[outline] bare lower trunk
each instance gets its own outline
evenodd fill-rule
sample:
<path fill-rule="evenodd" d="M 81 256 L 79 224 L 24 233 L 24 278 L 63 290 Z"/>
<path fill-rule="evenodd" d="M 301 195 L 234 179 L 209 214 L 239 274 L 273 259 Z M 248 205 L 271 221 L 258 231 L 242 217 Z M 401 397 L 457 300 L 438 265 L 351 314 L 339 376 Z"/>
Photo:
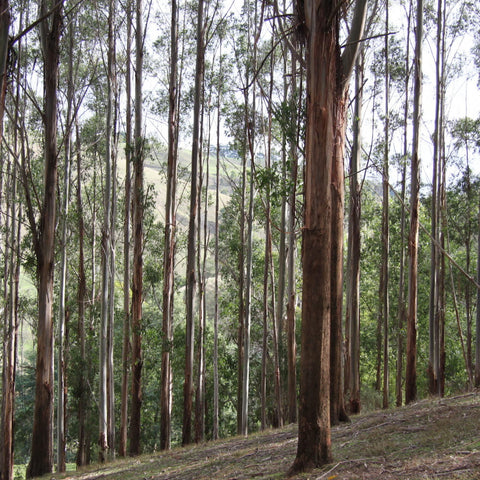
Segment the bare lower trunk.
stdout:
<path fill-rule="evenodd" d="M 176 218 L 175 213 L 178 128 L 178 87 L 177 83 L 178 55 L 178 13 L 176 0 L 172 0 L 171 25 L 171 63 L 170 67 L 168 145 L 167 183 L 166 202 L 165 225 L 164 268 L 162 314 L 163 312 L 162 326 L 163 342 L 162 355 L 160 409 L 160 450 L 169 449 L 171 444 L 172 378 L 171 355 L 172 351 L 173 329 L 174 268 L 175 252 L 175 240 Z"/>
<path fill-rule="evenodd" d="M 52 429 L 54 390 L 53 361 L 53 308 L 54 252 L 56 216 L 57 162 L 57 92 L 60 36 L 62 20 L 62 8 L 57 8 L 52 16 L 50 29 L 45 19 L 41 25 L 41 34 L 44 50 L 45 108 L 44 116 L 45 134 L 45 189 L 38 230 L 30 207 L 29 216 L 34 238 L 37 261 L 38 301 L 37 351 L 34 417 L 31 458 L 27 470 L 27 477 L 41 476 L 52 471 L 53 463 L 53 434 Z M 46 12 L 49 7 L 44 1 L 41 12 Z"/>
<path fill-rule="evenodd" d="M 419 143 L 421 107 L 421 75 L 422 67 L 421 63 L 422 51 L 421 45 L 423 33 L 423 0 L 417 0 L 416 46 L 415 53 L 414 120 L 413 147 L 411 166 L 411 190 L 410 213 L 409 252 L 408 302 L 407 323 L 407 339 L 406 384 L 405 400 L 407 404 L 416 400 L 417 394 L 417 377 L 416 368 L 417 346 L 417 290 L 418 278 L 417 274 L 418 266 L 418 244 L 419 222 L 419 193 L 420 181 L 419 174 L 420 170 Z"/>
<path fill-rule="evenodd" d="M 144 237 L 143 227 L 144 207 L 144 148 L 142 116 L 143 102 L 142 93 L 143 73 L 143 48 L 144 40 L 143 35 L 142 0 L 136 0 L 136 24 L 135 35 L 136 51 L 135 74 L 135 126 L 134 130 L 135 142 L 133 200 L 133 234 L 134 240 L 133 263 L 132 296 L 132 395 L 129 439 L 130 441 L 129 454 L 133 456 L 140 454 L 141 418 L 142 394 L 142 368 L 143 364 L 142 345 L 142 330 L 143 320 L 142 315 L 143 293 L 143 259 Z"/>

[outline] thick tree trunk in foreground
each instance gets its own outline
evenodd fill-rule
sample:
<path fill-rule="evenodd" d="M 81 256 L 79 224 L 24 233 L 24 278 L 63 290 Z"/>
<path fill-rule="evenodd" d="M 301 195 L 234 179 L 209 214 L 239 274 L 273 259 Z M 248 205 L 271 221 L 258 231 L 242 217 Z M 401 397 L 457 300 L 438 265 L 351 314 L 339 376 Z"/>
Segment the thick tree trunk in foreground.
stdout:
<path fill-rule="evenodd" d="M 344 120 L 342 110 L 349 79 L 358 51 L 358 39 L 363 35 L 366 7 L 366 2 L 357 2 L 347 45 L 341 58 L 338 38 L 340 2 L 309 0 L 299 14 L 305 18 L 307 42 L 307 118 L 305 152 L 306 161 L 305 180 L 305 202 L 303 240 L 303 282 L 302 341 L 299 422 L 299 435 L 296 460 L 290 469 L 291 473 L 307 470 L 329 462 L 332 458 L 330 428 L 330 366 L 331 348 L 340 348 L 341 344 L 331 346 L 331 327 L 332 301 L 338 302 L 337 290 L 330 285 L 333 277 L 337 283 L 341 275 L 340 262 L 333 263 L 332 247 L 338 252 L 338 243 L 343 240 L 332 236 L 340 234 L 340 229 L 333 228 L 332 219 L 337 224 L 343 212 L 333 212 L 332 208 L 339 208 L 340 202 L 331 198 L 343 187 L 343 175 L 338 175 L 339 161 L 344 144 L 344 126 L 339 120 Z"/>
<path fill-rule="evenodd" d="M 331 263 L 325 259 L 331 259 L 331 230 L 332 208 L 331 192 L 332 162 L 334 151 L 334 111 L 339 59 L 338 42 L 338 31 L 335 2 L 319 2 L 309 1 L 305 6 L 308 32 L 307 41 L 307 113 L 304 228 L 303 233 L 303 296 L 300 376 L 299 433 L 297 456 L 292 467 L 292 472 L 310 469 L 332 461 L 330 430 L 330 344 L 331 288 Z"/>
<path fill-rule="evenodd" d="M 53 436 L 52 427 L 54 392 L 53 359 L 53 302 L 54 270 L 54 246 L 55 242 L 57 173 L 57 94 L 59 55 L 59 50 L 63 9 L 59 7 L 54 12 L 51 18 L 43 21 L 40 27 L 44 54 L 45 110 L 44 114 L 45 136 L 45 189 L 38 230 L 30 205 L 29 217 L 34 236 L 34 245 L 37 261 L 38 301 L 37 350 L 34 419 L 32 439 L 32 450 L 30 462 L 27 468 L 27 477 L 41 476 L 52 471 L 53 463 Z M 50 7 L 42 1 L 42 13 L 46 12 Z"/>

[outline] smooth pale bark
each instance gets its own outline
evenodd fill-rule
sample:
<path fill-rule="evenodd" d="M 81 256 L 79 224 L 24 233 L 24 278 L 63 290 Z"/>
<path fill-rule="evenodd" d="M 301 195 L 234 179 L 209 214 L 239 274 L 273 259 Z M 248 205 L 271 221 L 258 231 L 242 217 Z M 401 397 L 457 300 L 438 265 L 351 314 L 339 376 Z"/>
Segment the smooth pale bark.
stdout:
<path fill-rule="evenodd" d="M 126 71 L 125 75 L 126 115 L 125 141 L 126 145 L 125 152 L 125 198 L 124 231 L 124 243 L 123 248 L 124 256 L 123 263 L 124 267 L 123 288 L 123 302 L 124 316 L 123 331 L 122 354 L 122 376 L 120 410 L 119 456 L 125 457 L 127 452 L 128 418 L 128 394 L 129 372 L 130 334 L 130 287 L 131 257 L 130 253 L 131 237 L 130 225 L 131 219 L 131 185 L 132 135 L 132 105 L 131 78 L 132 74 L 131 69 L 132 64 L 131 60 L 132 40 L 132 1 L 128 0 L 126 7 L 127 38 L 126 41 Z"/>
<path fill-rule="evenodd" d="M 35 399 L 31 456 L 26 475 L 30 478 L 52 472 L 53 463 L 53 433 L 52 429 L 54 390 L 53 359 L 53 311 L 54 255 L 56 216 L 56 199 L 58 176 L 57 153 L 57 89 L 58 81 L 61 29 L 63 13 L 63 1 L 60 7 L 54 11 L 51 18 L 43 21 L 40 25 L 44 56 L 44 86 L 45 92 L 43 117 L 45 130 L 44 156 L 45 160 L 44 177 L 44 192 L 39 221 L 37 226 L 34 216 L 31 203 L 28 207 L 28 215 L 32 232 L 37 263 L 38 301 L 37 349 L 35 384 Z M 49 7 L 45 0 L 41 5 L 41 12 L 45 13 Z"/>
<path fill-rule="evenodd" d="M 140 454 L 141 415 L 142 397 L 142 385 L 141 387 L 143 362 L 142 345 L 142 316 L 143 294 L 143 259 L 144 237 L 143 227 L 144 207 L 144 147 L 142 115 L 143 107 L 142 89 L 143 83 L 143 66 L 144 44 L 142 9 L 142 0 L 136 0 L 136 22 L 135 35 L 136 51 L 135 74 L 135 124 L 134 131 L 135 151 L 133 159 L 134 174 L 133 197 L 133 234 L 134 240 L 133 263 L 132 296 L 132 395 L 129 437 L 129 454 L 132 456 Z"/>
<path fill-rule="evenodd" d="M 343 313 L 343 277 L 344 205 L 344 148 L 345 130 L 347 122 L 347 92 L 344 92 L 343 98 L 337 99 L 337 104 L 335 110 L 335 137 L 334 152 L 332 158 L 331 198 L 332 202 L 331 253 L 331 324 L 330 383 L 330 421 L 332 425 L 349 420 L 344 403 L 344 394 L 342 376 L 342 361 L 343 339 L 342 327 Z"/>
<path fill-rule="evenodd" d="M 186 333 L 185 356 L 185 372 L 183 398 L 183 413 L 182 446 L 192 442 L 192 422 L 193 386 L 194 342 L 194 301 L 197 278 L 195 266 L 196 238 L 198 199 L 198 165 L 200 134 L 200 117 L 201 97 L 204 69 L 204 29 L 203 20 L 204 4 L 203 0 L 199 0 L 197 14 L 197 34 L 194 99 L 193 126 L 190 195 L 189 226 L 188 233 L 186 284 Z"/>
<path fill-rule="evenodd" d="M 401 406 L 403 402 L 403 366 L 404 344 L 404 335 L 403 330 L 406 323 L 405 282 L 405 262 L 406 256 L 405 252 L 406 210 L 406 177 L 408 149 L 408 125 L 409 103 L 409 92 L 410 74 L 405 75 L 405 92 L 404 114 L 403 119 L 404 123 L 403 132 L 403 161 L 401 179 L 401 209 L 400 232 L 400 261 L 399 284 L 398 306 L 397 327 L 397 348 L 396 371 L 396 406 Z M 407 24 L 406 55 L 405 62 L 406 72 L 409 72 L 410 62 L 410 27 L 412 12 L 412 3 L 409 1 L 409 8 L 407 16 Z"/>
<path fill-rule="evenodd" d="M 72 20 L 69 25 L 68 40 L 68 76 L 67 93 L 66 134 L 64 138 L 64 147 L 65 151 L 64 166 L 63 199 L 62 205 L 61 242 L 60 289 L 58 331 L 57 374 L 58 391 L 57 400 L 57 472 L 64 472 L 66 468 L 66 437 L 67 395 L 66 372 L 67 368 L 65 350 L 65 331 L 67 327 L 66 291 L 67 285 L 67 238 L 68 228 L 67 221 L 70 199 L 70 178 L 72 151 L 72 133 L 74 92 L 73 73 L 73 54 L 74 42 L 73 29 L 76 21 Z"/>
<path fill-rule="evenodd" d="M 114 28 L 115 9 L 114 0 L 109 1 L 108 27 L 107 78 L 108 76 L 106 115 L 106 135 L 104 195 L 104 211 L 101 256 L 102 272 L 100 337 L 99 360 L 99 434 L 98 442 L 99 448 L 99 462 L 105 462 L 110 454 L 113 446 L 108 443 L 109 422 L 108 409 L 109 399 L 108 376 L 109 368 L 108 355 L 110 311 L 110 301 L 109 297 L 112 271 L 112 263 L 111 248 L 113 232 L 111 230 L 112 198 L 112 168 L 114 101 L 114 81 L 115 77 L 114 68 L 115 49 Z"/>
<path fill-rule="evenodd" d="M 160 404 L 160 446 L 162 450 L 169 449 L 171 444 L 172 381 L 172 373 L 171 360 L 173 332 L 174 267 L 175 257 L 175 242 L 176 220 L 175 209 L 176 199 L 177 155 L 178 133 L 178 58 L 178 9 L 176 0 L 172 0 L 171 7 L 171 36 L 170 59 L 169 96 L 168 151 L 167 158 L 167 183 L 165 217 L 164 272 L 163 281 L 162 320 L 163 347 L 162 352 L 162 368 Z"/>
<path fill-rule="evenodd" d="M 198 307 L 198 325 L 196 349 L 196 365 L 197 369 L 195 398 L 194 439 L 195 443 L 203 442 L 205 434 L 205 337 L 206 315 L 206 304 L 205 291 L 206 283 L 205 266 L 207 251 L 208 194 L 205 195 L 205 201 L 203 213 L 201 210 L 202 204 L 202 192 L 205 187 L 206 194 L 208 191 L 209 161 L 206 162 L 206 170 L 204 174 L 204 158 L 201 146 L 199 152 L 199 183 L 197 204 L 198 202 L 197 251 L 198 293 L 197 297 Z M 203 145 L 204 139 L 204 116 L 205 112 L 204 91 L 204 85 L 202 85 L 202 105 L 200 123 L 200 145 Z M 206 144 L 210 146 L 210 122 Z M 202 226 L 202 212 L 203 214 L 203 229 Z"/>
<path fill-rule="evenodd" d="M 295 423 L 297 420 L 297 378 L 296 369 L 297 365 L 296 350 L 296 281 L 295 277 L 296 253 L 296 234 L 295 230 L 296 220 L 296 193 L 298 162 L 298 137 L 295 141 L 291 141 L 290 146 L 290 155 L 291 163 L 290 176 L 292 185 L 288 201 L 288 222 L 287 233 L 288 237 L 287 264 L 287 388 L 288 408 L 286 413 L 287 423 Z M 297 64 L 295 55 L 291 54 L 291 60 L 292 64 L 291 71 L 291 96 L 297 103 L 301 97 L 297 83 Z M 292 123 L 298 132 L 298 116 L 296 113 L 300 106 L 296 104 L 292 111 L 293 116 Z"/>
<path fill-rule="evenodd" d="M 422 72 L 422 49 L 423 27 L 423 0 L 417 0 L 417 7 L 415 59 L 414 88 L 413 133 L 413 143 L 411 164 L 410 213 L 409 250 L 408 295 L 407 320 L 407 337 L 405 391 L 405 404 L 411 403 L 417 399 L 417 374 L 416 370 L 417 354 L 417 314 L 418 264 L 419 209 L 420 168 L 419 145 L 421 110 Z"/>
<path fill-rule="evenodd" d="M 360 229 L 361 207 L 361 187 L 357 177 L 361 163 L 362 149 L 362 143 L 361 132 L 364 76 L 364 57 L 362 52 L 358 58 L 355 71 L 355 96 L 353 130 L 353 137 L 349 171 L 350 187 L 348 244 L 346 318 L 345 323 L 346 337 L 345 348 L 346 352 L 345 365 L 345 385 L 347 396 L 349 413 L 359 413 L 361 405 L 360 396 L 360 268 L 361 233 Z"/>
<path fill-rule="evenodd" d="M 76 162 L 77 178 L 76 195 L 78 223 L 79 248 L 78 255 L 78 263 L 79 267 L 78 276 L 78 288 L 77 292 L 78 318 L 77 324 L 80 353 L 80 366 L 78 383 L 80 387 L 78 403 L 78 447 L 76 459 L 76 464 L 80 467 L 86 465 L 88 462 L 87 428 L 86 421 L 89 397 L 87 375 L 87 358 L 86 343 L 85 320 L 85 308 L 87 300 L 87 294 L 85 264 L 84 246 L 85 240 L 85 227 L 84 223 L 81 172 L 81 148 L 79 126 L 77 122 L 76 127 Z"/>

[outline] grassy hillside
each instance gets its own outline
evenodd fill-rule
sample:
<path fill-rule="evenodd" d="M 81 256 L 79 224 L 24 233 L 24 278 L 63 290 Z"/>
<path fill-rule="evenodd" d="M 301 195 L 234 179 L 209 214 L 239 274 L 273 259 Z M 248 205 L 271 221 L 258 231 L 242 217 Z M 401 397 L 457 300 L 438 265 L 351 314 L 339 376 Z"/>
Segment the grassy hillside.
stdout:
<path fill-rule="evenodd" d="M 351 423 L 334 427 L 332 433 L 335 462 L 323 468 L 294 478 L 299 479 L 340 479 L 344 480 L 363 479 L 377 480 L 410 479 L 480 479 L 480 393 L 439 400 L 427 400 L 402 408 L 375 412 L 354 417 Z M 145 456 L 133 459 L 120 460 L 102 467 L 93 467 L 87 471 L 43 477 L 49 479 L 94 480 L 98 479 L 123 480 L 150 480 L 251 479 L 255 478 L 276 479 L 285 478 L 296 452 L 296 426 L 290 425 L 282 429 L 265 432 L 245 438 L 237 437 Z"/>

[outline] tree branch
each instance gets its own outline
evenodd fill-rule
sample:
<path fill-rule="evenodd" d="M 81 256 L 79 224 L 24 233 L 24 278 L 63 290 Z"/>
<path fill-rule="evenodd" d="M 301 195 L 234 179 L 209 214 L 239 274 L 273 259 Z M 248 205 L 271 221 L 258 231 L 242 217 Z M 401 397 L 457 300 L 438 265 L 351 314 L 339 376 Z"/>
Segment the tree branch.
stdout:
<path fill-rule="evenodd" d="M 342 90 L 345 91 L 352 73 L 359 50 L 360 46 L 360 41 L 363 36 L 364 32 L 368 0 L 357 0 L 355 3 L 355 9 L 350 31 L 341 59 L 342 65 Z"/>

